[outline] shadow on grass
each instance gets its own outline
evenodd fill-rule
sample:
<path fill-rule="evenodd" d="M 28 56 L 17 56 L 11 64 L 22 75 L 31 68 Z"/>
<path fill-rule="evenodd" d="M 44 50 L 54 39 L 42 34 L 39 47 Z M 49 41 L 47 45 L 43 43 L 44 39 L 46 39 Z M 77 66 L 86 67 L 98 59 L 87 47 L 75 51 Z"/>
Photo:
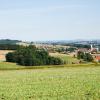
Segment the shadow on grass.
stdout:
<path fill-rule="evenodd" d="M 61 68 L 74 67 L 72 68 L 77 67 L 91 67 L 100 66 L 100 64 L 91 63 L 83 64 L 73 64 L 59 65 L 49 65 L 35 66 L 24 66 L 18 65 L 15 63 L 4 62 L 0 62 L 0 70 L 19 70 L 32 69 L 40 69 L 53 68 Z"/>

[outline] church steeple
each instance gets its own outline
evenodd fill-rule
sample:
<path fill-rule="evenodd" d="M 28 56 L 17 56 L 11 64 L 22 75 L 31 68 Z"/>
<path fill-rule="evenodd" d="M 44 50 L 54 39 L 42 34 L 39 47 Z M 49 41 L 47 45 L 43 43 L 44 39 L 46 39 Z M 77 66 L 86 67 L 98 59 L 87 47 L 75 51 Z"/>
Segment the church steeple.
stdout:
<path fill-rule="evenodd" d="M 91 52 L 93 49 L 93 45 L 91 43 Z"/>

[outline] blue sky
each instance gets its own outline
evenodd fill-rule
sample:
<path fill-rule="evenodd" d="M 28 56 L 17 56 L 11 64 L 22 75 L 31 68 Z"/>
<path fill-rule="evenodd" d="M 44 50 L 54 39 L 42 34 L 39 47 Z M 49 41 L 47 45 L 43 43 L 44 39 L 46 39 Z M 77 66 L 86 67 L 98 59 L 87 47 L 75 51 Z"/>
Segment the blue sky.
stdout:
<path fill-rule="evenodd" d="M 26 40 L 30 41 L 43 40 L 63 40 L 82 39 L 100 39 L 100 0 L 0 0 L 0 39 L 4 39 L 6 38 L 13 39 Z"/>

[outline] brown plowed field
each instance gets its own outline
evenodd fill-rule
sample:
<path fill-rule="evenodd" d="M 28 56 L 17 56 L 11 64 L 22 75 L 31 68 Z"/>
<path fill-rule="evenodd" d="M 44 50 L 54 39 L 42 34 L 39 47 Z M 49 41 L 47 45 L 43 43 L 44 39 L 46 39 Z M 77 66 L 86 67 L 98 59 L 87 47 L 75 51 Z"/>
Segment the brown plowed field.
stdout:
<path fill-rule="evenodd" d="M 0 50 L 0 61 L 5 61 L 5 55 L 10 52 L 14 52 L 10 50 Z"/>

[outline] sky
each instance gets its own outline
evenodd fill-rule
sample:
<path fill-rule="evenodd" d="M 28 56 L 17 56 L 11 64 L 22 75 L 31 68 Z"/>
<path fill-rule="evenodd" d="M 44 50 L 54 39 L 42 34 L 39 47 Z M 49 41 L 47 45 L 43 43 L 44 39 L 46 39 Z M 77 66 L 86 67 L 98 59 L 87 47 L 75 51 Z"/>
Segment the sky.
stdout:
<path fill-rule="evenodd" d="M 42 41 L 49 40 L 63 40 L 90 39 L 100 39 L 100 0 L 0 0 L 0 39 L 15 39 L 27 41 L 39 41 L 44 40 Z"/>

